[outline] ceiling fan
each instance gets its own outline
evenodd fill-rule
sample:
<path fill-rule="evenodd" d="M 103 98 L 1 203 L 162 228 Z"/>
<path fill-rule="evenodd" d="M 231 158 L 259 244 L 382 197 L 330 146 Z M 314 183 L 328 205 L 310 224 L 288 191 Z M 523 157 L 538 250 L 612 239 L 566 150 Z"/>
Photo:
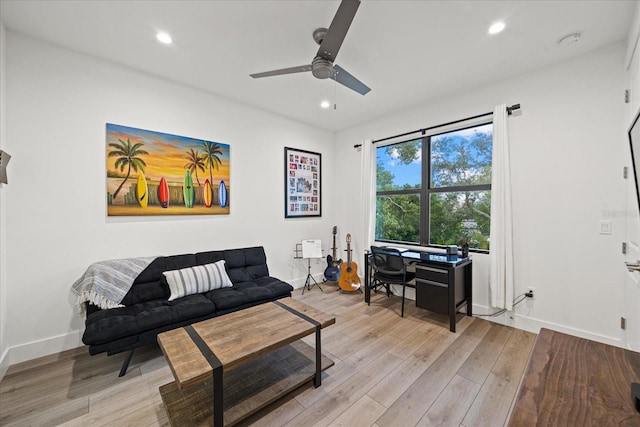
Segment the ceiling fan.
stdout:
<path fill-rule="evenodd" d="M 314 77 L 321 79 L 330 78 L 343 85 L 363 95 L 372 90 L 363 83 L 334 62 L 357 10 L 360 4 L 360 0 L 342 0 L 329 28 L 319 28 L 313 31 L 313 38 L 320 47 L 310 65 L 304 65 L 264 72 L 249 75 L 254 78 L 258 78 L 311 71 Z"/>

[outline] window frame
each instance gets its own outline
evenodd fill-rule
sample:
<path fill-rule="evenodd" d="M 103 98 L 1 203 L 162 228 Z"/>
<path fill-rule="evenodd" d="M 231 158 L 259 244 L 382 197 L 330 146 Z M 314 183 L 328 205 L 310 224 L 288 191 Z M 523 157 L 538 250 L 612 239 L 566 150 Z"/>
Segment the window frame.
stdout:
<path fill-rule="evenodd" d="M 379 239 L 374 235 L 374 242 L 388 243 L 411 246 L 438 248 L 445 248 L 445 245 L 430 244 L 430 203 L 431 195 L 435 193 L 448 193 L 470 191 L 486 191 L 491 192 L 491 184 L 479 184 L 432 187 L 431 177 L 432 149 L 432 138 L 445 134 L 480 127 L 489 124 L 493 125 L 493 119 L 479 121 L 458 127 L 453 127 L 428 134 L 423 131 L 422 136 L 410 138 L 375 146 L 377 158 L 377 149 L 401 144 L 412 141 L 421 140 L 422 159 L 421 166 L 421 185 L 419 189 L 377 190 L 377 180 L 375 185 L 376 211 L 377 212 L 377 197 L 382 196 L 405 195 L 418 195 L 420 203 L 419 243 L 396 240 Z M 489 253 L 490 249 L 469 248 L 470 252 Z M 376 214 L 376 224 L 377 226 L 377 213 Z"/>

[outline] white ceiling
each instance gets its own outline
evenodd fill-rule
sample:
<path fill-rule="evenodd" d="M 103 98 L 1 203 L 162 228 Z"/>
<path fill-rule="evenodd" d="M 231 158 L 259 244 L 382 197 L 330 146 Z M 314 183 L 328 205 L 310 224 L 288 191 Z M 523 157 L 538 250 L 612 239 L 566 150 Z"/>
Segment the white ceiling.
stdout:
<path fill-rule="evenodd" d="M 516 75 L 625 39 L 628 34 L 637 1 L 575 1 L 435 1 L 363 0 L 335 62 L 372 88 L 365 97 L 329 80 L 317 80 L 309 72 L 253 80 L 248 74 L 310 63 L 318 48 L 311 35 L 315 28 L 329 26 L 339 4 L 336 0 L 312 1 L 53 1 L 0 0 L 0 17 L 7 28 L 267 110 L 332 131 L 342 130 L 444 95 Z M 558 45 L 558 39 L 575 32 L 583 33 L 580 42 L 566 47 Z M 504 20 L 508 27 L 501 34 L 489 36 L 487 27 L 496 20 Z M 156 30 L 168 31 L 175 43 L 168 47 L 155 41 Z M 322 110 L 318 105 L 323 98 L 336 103 L 337 109 Z"/>

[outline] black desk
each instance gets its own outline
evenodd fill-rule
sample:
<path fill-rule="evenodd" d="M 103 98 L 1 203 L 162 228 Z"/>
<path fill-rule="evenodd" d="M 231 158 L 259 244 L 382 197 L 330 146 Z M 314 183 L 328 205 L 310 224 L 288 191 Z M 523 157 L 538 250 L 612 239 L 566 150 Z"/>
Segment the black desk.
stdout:
<path fill-rule="evenodd" d="M 457 310 L 466 304 L 466 316 L 472 316 L 472 262 L 470 258 L 464 258 L 438 253 L 423 252 L 408 250 L 401 253 L 402 257 L 407 261 L 416 263 L 416 306 L 438 313 L 449 316 L 451 332 L 455 332 Z M 370 279 L 372 271 L 369 261 L 370 255 L 368 251 L 365 255 L 365 302 L 370 303 Z"/>

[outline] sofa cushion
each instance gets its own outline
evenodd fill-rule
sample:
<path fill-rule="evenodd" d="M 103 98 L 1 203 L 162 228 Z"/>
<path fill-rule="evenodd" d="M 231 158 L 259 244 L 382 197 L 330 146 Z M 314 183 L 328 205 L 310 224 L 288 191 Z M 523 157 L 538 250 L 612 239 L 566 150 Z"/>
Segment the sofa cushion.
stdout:
<path fill-rule="evenodd" d="M 246 304 L 275 299 L 282 297 L 289 296 L 293 289 L 291 285 L 275 278 L 267 276 L 250 281 L 235 283 L 232 288 L 226 288 L 214 290 L 203 294 L 213 302 L 218 310 L 227 310 L 234 307 Z"/>
<path fill-rule="evenodd" d="M 266 262 L 266 256 L 262 247 L 231 250 L 225 251 L 225 260 L 226 260 L 230 277 L 234 284 L 237 283 L 251 281 L 259 277 L 268 276 L 269 273 Z"/>
<path fill-rule="evenodd" d="M 223 259 L 226 261 L 226 268 L 230 278 L 233 283 L 237 283 L 252 280 L 259 277 L 268 276 L 269 272 L 266 263 L 266 256 L 263 247 L 249 247 L 251 248 L 233 249 L 229 249 L 222 251 L 214 251 L 195 253 L 197 264 L 204 264 L 214 262 Z"/>
<path fill-rule="evenodd" d="M 276 278 L 269 276 L 261 277 L 254 280 L 257 286 L 269 289 L 273 297 L 276 297 L 288 295 L 293 291 L 293 287 L 288 283 Z"/>
<path fill-rule="evenodd" d="M 207 299 L 211 300 L 216 307 L 217 310 L 226 310 L 234 307 L 243 305 L 251 302 L 248 296 L 244 293 L 237 290 L 235 287 L 218 289 L 205 293 L 204 295 Z"/>
<path fill-rule="evenodd" d="M 90 345 L 99 344 L 144 332 L 162 326 L 186 320 L 193 319 L 215 312 L 215 306 L 212 301 L 199 294 L 188 296 L 171 301 L 156 300 L 137 304 L 133 306 L 97 311 L 88 315 L 85 323 L 86 327 L 83 337 L 83 343 Z"/>
<path fill-rule="evenodd" d="M 221 260 L 214 263 L 190 267 L 178 270 L 166 271 L 163 274 L 168 284 L 171 294 L 169 301 L 188 295 L 203 293 L 215 289 L 233 286 L 225 270 L 225 261 Z"/>
<path fill-rule="evenodd" d="M 224 255 L 224 251 L 208 251 L 206 252 L 200 252 L 195 254 L 196 260 L 196 264 L 200 265 L 212 263 L 221 260 L 225 259 Z M 226 266 L 227 270 L 229 267 L 228 262 Z"/>
<path fill-rule="evenodd" d="M 145 310 L 140 311 L 136 318 L 138 326 L 141 331 L 145 331 L 163 326 L 180 322 L 184 320 L 192 319 L 215 312 L 215 307 L 213 303 L 202 295 L 198 294 L 183 297 L 172 301 L 168 301 L 161 305 L 150 307 Z"/>

